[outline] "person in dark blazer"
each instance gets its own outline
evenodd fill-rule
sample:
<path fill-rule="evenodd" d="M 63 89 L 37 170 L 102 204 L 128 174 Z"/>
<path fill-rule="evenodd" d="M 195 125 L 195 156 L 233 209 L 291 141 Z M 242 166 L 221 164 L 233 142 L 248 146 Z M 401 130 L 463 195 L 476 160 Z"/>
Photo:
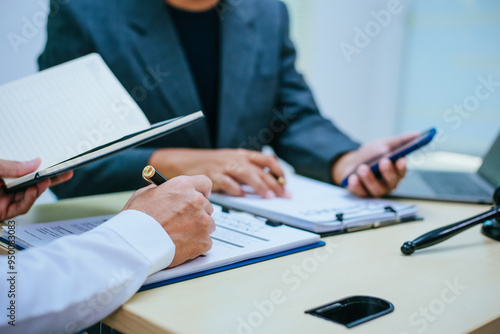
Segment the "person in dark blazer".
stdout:
<path fill-rule="evenodd" d="M 275 0 L 113 0 L 78 0 L 64 1 L 52 0 L 48 23 L 48 37 L 45 49 L 38 59 L 41 70 L 93 52 L 99 53 L 115 75 L 135 100 L 152 123 L 202 110 L 206 113 L 206 119 L 141 147 L 129 150 L 113 157 L 77 170 L 72 180 L 52 188 L 57 196 L 66 197 L 137 189 L 144 185 L 139 173 L 145 165 L 152 164 L 166 176 L 205 174 L 213 181 L 215 191 L 224 191 L 236 196 L 243 195 L 241 184 L 250 184 L 262 197 L 288 196 L 286 189 L 275 178 L 283 175 L 276 158 L 259 153 L 264 144 L 272 146 L 278 156 L 291 164 L 298 173 L 320 180 L 337 184 L 352 171 L 357 171 L 349 179 L 348 189 L 360 196 L 381 196 L 392 190 L 404 175 L 407 163 L 402 158 L 394 164 L 385 158 L 381 163 L 382 178 L 378 180 L 362 162 L 414 136 L 409 134 L 360 146 L 320 115 L 309 88 L 295 68 L 295 49 L 289 38 L 289 18 L 285 4 Z"/>

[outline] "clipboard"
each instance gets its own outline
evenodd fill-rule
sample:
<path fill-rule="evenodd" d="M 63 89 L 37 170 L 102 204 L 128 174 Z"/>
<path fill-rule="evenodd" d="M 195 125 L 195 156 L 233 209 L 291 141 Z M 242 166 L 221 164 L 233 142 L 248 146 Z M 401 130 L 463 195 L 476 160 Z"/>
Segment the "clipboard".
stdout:
<path fill-rule="evenodd" d="M 348 190 L 329 184 L 311 179 L 295 174 L 288 174 L 286 177 L 288 190 L 293 194 L 291 199 L 280 198 L 264 199 L 255 194 L 248 194 L 243 197 L 237 197 L 221 194 L 212 194 L 210 198 L 212 202 L 223 206 L 227 212 L 232 210 L 246 212 L 265 218 L 276 224 L 281 223 L 325 236 L 387 226 L 400 223 L 417 220 L 418 206 L 411 204 L 391 200 L 375 198 L 359 198 L 352 194 Z"/>

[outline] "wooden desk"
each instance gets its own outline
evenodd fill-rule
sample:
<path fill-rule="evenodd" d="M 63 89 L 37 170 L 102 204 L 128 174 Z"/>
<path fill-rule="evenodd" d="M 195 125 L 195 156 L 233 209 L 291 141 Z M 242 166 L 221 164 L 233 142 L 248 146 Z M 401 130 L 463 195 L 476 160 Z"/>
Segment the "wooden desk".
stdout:
<path fill-rule="evenodd" d="M 500 274 L 500 243 L 483 236 L 477 226 L 439 245 L 420 251 L 409 257 L 404 256 L 398 251 L 403 242 L 414 238 L 432 229 L 484 211 L 488 206 L 417 201 L 424 221 L 324 238 L 328 246 L 139 293 L 103 322 L 125 333 L 309 333 L 463 333 L 498 333 L 500 329 Z M 351 295 L 370 295 L 380 297 L 394 303 L 394 312 L 349 330 L 339 325 L 305 314 L 305 310 Z M 45 221 L 118 212 L 131 194 L 122 193 L 67 200 L 35 207 L 22 221 Z"/>

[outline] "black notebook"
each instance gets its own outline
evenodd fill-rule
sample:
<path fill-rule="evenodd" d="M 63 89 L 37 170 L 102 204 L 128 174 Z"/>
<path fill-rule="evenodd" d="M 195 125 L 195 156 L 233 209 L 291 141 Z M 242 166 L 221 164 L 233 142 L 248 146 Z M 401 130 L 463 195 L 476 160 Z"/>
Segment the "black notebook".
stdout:
<path fill-rule="evenodd" d="M 113 74 L 98 54 L 90 54 L 13 82 L 0 86 L 0 123 L 2 127 L 0 134 L 0 159 L 24 161 L 39 157 L 43 162 L 36 172 L 16 179 L 4 179 L 6 191 L 12 191 L 68 171 L 154 139 L 177 130 L 203 118 L 203 113 L 200 111 L 151 125 L 143 112 Z"/>

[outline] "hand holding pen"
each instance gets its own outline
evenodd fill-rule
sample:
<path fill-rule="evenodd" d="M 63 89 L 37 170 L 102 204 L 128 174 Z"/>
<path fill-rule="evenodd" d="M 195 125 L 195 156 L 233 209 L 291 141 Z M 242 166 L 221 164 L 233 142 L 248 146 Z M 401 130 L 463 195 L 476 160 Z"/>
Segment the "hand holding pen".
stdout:
<path fill-rule="evenodd" d="M 206 176 L 199 175 L 195 176 L 181 176 L 173 178 L 167 182 L 153 167 L 143 169 L 144 177 L 150 182 L 156 183 L 157 186 L 144 187 L 135 192 L 125 206 L 123 210 L 131 209 L 143 212 L 155 219 L 165 230 L 175 246 L 175 253 L 174 258 L 169 267 L 173 267 L 204 253 L 212 247 L 212 240 L 210 235 L 215 229 L 215 224 L 211 216 L 213 212 L 213 207 L 208 199 L 211 193 L 212 183 Z"/>

